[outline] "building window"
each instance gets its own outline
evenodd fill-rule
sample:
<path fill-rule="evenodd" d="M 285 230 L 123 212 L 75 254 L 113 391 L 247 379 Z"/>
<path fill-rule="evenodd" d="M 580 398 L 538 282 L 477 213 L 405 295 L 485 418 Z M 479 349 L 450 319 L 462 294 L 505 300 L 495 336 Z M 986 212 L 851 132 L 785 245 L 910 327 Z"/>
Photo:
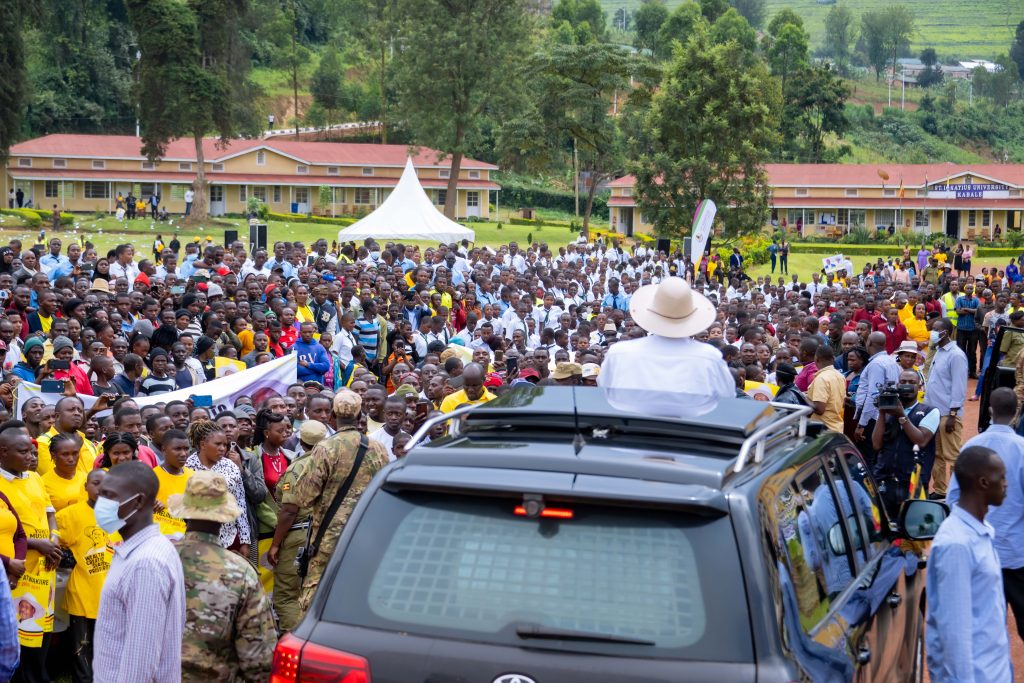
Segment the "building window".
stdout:
<path fill-rule="evenodd" d="M 914 224 L 915 228 L 930 228 L 930 213 L 926 210 L 917 210 L 915 213 L 915 220 Z"/>
<path fill-rule="evenodd" d="M 67 159 L 53 159 L 52 164 L 53 168 L 67 168 Z"/>
<path fill-rule="evenodd" d="M 849 209 L 843 209 L 841 208 L 837 210 L 837 219 L 836 223 L 841 226 L 845 226 L 849 225 Z"/>
<path fill-rule="evenodd" d="M 265 186 L 254 186 L 252 189 L 252 195 L 262 203 L 266 203 L 267 199 L 267 190 Z"/>
<path fill-rule="evenodd" d="M 224 170 L 224 164 L 222 163 L 213 163 L 210 169 L 214 172 L 223 172 Z"/>
<path fill-rule="evenodd" d="M 59 197 L 59 181 L 47 180 L 44 185 L 44 196 L 47 198 L 55 198 Z"/>
<path fill-rule="evenodd" d="M 273 187 L 273 203 L 281 203 L 281 186 L 277 185 Z"/>
<path fill-rule="evenodd" d="M 896 210 L 890 209 L 875 209 L 875 227 L 887 229 L 890 225 L 894 226 L 898 224 L 898 219 Z"/>
<path fill-rule="evenodd" d="M 179 162 L 178 166 L 178 170 L 181 171 L 187 172 L 192 170 L 192 164 L 189 162 Z"/>
<path fill-rule="evenodd" d="M 245 203 L 243 202 L 247 202 L 247 185 L 239 185 L 239 201 Z"/>
<path fill-rule="evenodd" d="M 439 172 L 439 177 L 445 179 L 450 178 L 450 169 L 440 169 Z"/>
<path fill-rule="evenodd" d="M 362 168 L 361 172 L 363 176 L 373 176 L 374 174 L 374 169 L 369 167 L 366 167 Z"/>
<path fill-rule="evenodd" d="M 93 160 L 91 164 L 92 168 L 100 170 L 105 169 L 105 160 Z"/>
<path fill-rule="evenodd" d="M 172 200 L 184 200 L 184 196 L 186 191 L 189 186 L 184 184 L 175 184 L 171 186 L 171 191 L 170 195 Z"/>
<path fill-rule="evenodd" d="M 297 204 L 304 205 L 309 203 L 309 189 L 305 187 L 296 187 L 295 190 L 295 201 Z"/>
<path fill-rule="evenodd" d="M 809 195 L 809 190 L 806 188 L 796 188 L 795 193 L 796 196 L 800 197 Z"/>
<path fill-rule="evenodd" d="M 480 177 L 480 171 L 478 170 L 472 170 L 468 172 L 468 178 L 471 179 L 479 179 Z"/>
<path fill-rule="evenodd" d="M 467 207 L 479 207 L 479 192 L 466 192 L 466 201 Z"/>
<path fill-rule="evenodd" d="M 359 205 L 366 205 L 371 203 L 371 192 L 370 188 L 354 188 L 354 199 L 353 203 Z"/>
<path fill-rule="evenodd" d="M 1017 189 L 1015 190 L 1010 190 L 1009 193 L 1009 197 L 1013 198 L 1017 198 L 1021 197 L 1021 190 Z"/>
<path fill-rule="evenodd" d="M 142 170 L 146 170 L 148 171 L 155 170 L 156 166 L 156 163 L 151 161 L 142 161 L 141 166 Z"/>
<path fill-rule="evenodd" d="M 435 191 L 435 204 L 438 206 L 442 206 L 446 203 L 447 195 L 447 189 L 439 189 Z"/>
<path fill-rule="evenodd" d="M 265 151 L 261 150 L 256 152 L 256 163 L 259 167 L 265 165 L 266 161 L 266 155 Z"/>
<path fill-rule="evenodd" d="M 928 195 L 928 190 L 926 189 L 919 189 L 917 190 L 916 191 L 916 197 L 927 197 Z"/>
<path fill-rule="evenodd" d="M 346 188 L 337 187 L 333 189 L 333 203 L 338 204 L 344 204 L 346 200 Z"/>
<path fill-rule="evenodd" d="M 210 188 L 210 200 L 211 204 L 216 203 L 222 203 L 224 200 L 224 187 L 219 185 L 211 185 Z"/>
<path fill-rule="evenodd" d="M 296 173 L 299 174 L 308 174 L 308 166 L 299 164 L 301 165 L 296 165 Z"/>
<path fill-rule="evenodd" d="M 859 194 L 859 190 L 855 188 L 847 188 L 845 191 L 845 196 L 850 197 L 857 197 Z"/>
<path fill-rule="evenodd" d="M 327 169 L 327 174 L 330 175 L 339 175 L 340 171 L 339 172 L 339 167 L 335 166 L 329 166 Z"/>
<path fill-rule="evenodd" d="M 991 210 L 982 210 L 982 227 L 989 227 L 991 224 Z"/>
<path fill-rule="evenodd" d="M 848 224 L 850 229 L 864 228 L 866 224 L 866 211 L 863 209 L 849 209 L 849 222 Z"/>
<path fill-rule="evenodd" d="M 110 196 L 110 185 L 106 182 L 85 181 L 84 184 L 84 197 L 87 199 L 108 199 Z"/>
<path fill-rule="evenodd" d="M 968 227 L 976 227 L 977 221 L 976 211 L 971 209 L 968 213 Z"/>
<path fill-rule="evenodd" d="M 32 168 L 32 158 L 18 158 L 18 167 L 25 168 Z"/>

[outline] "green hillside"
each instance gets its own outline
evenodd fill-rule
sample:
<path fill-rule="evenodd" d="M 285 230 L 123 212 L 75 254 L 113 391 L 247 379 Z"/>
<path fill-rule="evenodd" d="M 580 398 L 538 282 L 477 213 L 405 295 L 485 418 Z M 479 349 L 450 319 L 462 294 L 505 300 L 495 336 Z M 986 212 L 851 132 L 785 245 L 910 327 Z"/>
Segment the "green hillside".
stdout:
<path fill-rule="evenodd" d="M 1024 0 L 979 0 L 975 3 L 927 0 L 902 0 L 912 10 L 917 22 L 918 31 L 912 46 L 915 52 L 924 47 L 934 47 L 941 57 L 990 58 L 1008 50 L 1013 37 L 1014 28 L 1024 16 Z M 831 5 L 819 3 L 815 0 L 767 0 L 768 17 L 783 8 L 790 8 L 801 15 L 811 36 L 812 48 L 818 47 L 823 39 L 825 17 Z M 891 0 L 846 0 L 846 4 L 856 15 L 893 4 Z M 641 4 L 641 0 L 600 0 L 609 17 L 621 6 L 633 11 Z M 670 8 L 681 4 L 682 0 L 665 0 Z"/>

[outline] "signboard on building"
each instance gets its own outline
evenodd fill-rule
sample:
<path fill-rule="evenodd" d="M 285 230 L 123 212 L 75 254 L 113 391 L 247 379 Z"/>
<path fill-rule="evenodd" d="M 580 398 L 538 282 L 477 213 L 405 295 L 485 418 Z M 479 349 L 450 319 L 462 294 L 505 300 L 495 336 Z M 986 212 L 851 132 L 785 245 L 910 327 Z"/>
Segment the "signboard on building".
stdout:
<path fill-rule="evenodd" d="M 1009 188 L 1005 185 L 997 183 L 966 183 L 962 184 L 941 184 L 933 185 L 929 188 L 928 197 L 933 198 L 958 199 L 988 199 L 1009 198 Z"/>

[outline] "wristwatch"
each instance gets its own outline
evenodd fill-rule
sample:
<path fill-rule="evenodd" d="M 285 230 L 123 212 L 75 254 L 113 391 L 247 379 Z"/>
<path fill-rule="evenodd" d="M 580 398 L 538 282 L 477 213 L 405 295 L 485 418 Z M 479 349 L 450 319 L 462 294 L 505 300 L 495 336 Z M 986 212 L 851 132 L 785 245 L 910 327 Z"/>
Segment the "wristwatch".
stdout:
<path fill-rule="evenodd" d="M 952 417 L 956 417 L 959 410 L 959 408 L 951 408 L 949 414 Z"/>

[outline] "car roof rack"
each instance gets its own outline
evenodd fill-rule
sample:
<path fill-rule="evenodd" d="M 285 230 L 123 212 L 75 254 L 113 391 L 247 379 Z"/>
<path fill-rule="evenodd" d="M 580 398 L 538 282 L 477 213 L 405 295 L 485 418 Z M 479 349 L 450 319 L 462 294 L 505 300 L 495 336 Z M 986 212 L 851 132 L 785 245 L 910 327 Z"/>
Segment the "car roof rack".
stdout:
<path fill-rule="evenodd" d="M 731 468 L 734 473 L 740 473 L 748 462 L 761 463 L 768 446 L 786 438 L 806 436 L 812 408 L 774 402 L 768 403 L 739 399 L 724 399 L 712 411 L 690 418 L 659 417 L 655 415 L 626 413 L 609 405 L 600 389 L 585 387 L 532 387 L 514 389 L 486 404 L 464 405 L 449 413 L 428 418 L 405 446 L 408 452 L 421 443 L 431 428 L 438 424 L 451 421 L 448 437 L 459 437 L 475 431 L 506 432 L 509 428 L 550 429 L 573 433 L 577 454 L 589 440 L 599 444 L 613 434 L 636 440 L 646 435 L 652 439 L 690 440 L 725 448 L 730 454 L 739 451 Z"/>

